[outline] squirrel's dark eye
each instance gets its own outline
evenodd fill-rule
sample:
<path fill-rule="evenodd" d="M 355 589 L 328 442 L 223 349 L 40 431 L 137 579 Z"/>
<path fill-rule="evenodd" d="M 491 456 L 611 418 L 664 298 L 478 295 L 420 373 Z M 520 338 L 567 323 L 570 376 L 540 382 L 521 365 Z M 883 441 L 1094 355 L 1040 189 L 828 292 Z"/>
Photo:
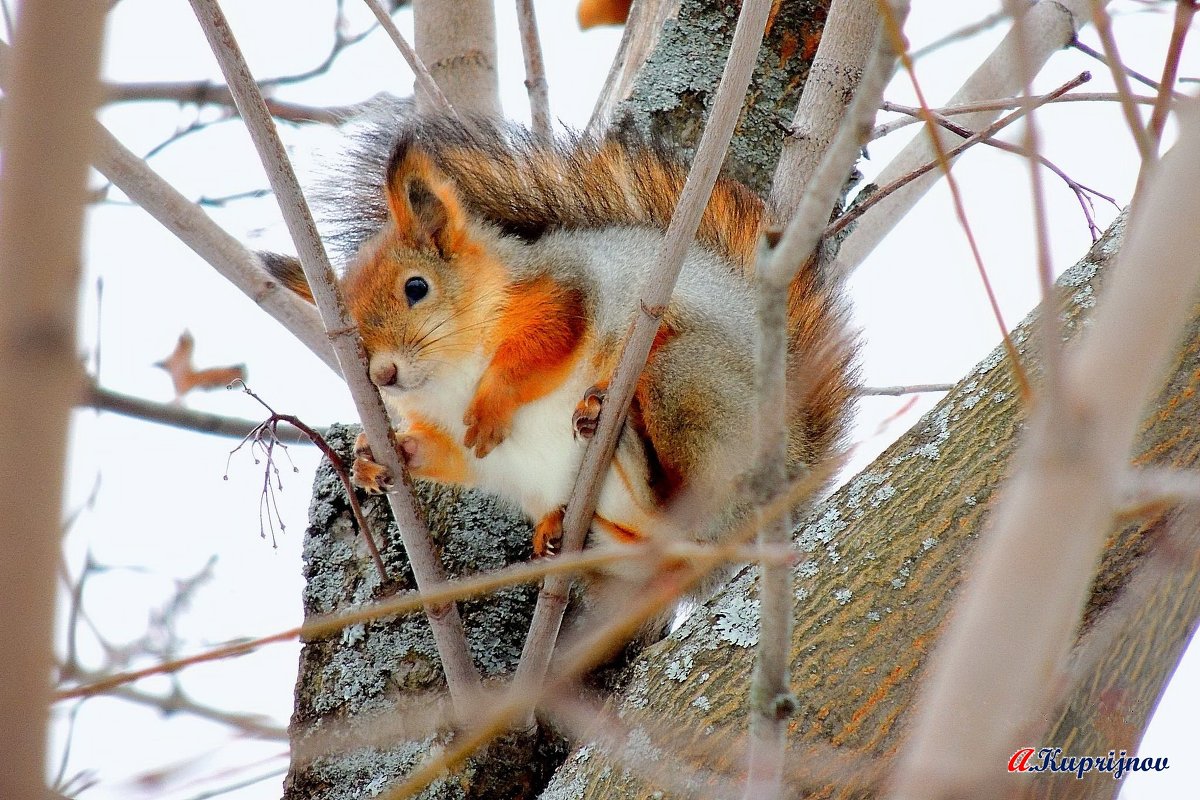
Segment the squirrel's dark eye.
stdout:
<path fill-rule="evenodd" d="M 404 287 L 405 296 L 409 306 L 413 306 L 427 295 L 429 288 L 428 282 L 423 277 L 411 277 L 405 282 Z"/>

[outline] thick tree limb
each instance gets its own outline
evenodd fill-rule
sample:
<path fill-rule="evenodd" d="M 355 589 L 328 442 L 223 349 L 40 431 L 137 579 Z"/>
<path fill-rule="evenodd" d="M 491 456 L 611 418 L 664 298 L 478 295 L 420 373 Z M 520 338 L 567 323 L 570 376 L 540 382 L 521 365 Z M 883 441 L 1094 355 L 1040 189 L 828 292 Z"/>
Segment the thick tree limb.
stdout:
<path fill-rule="evenodd" d="M 771 184 L 771 202 L 783 219 L 788 219 L 800 203 L 801 196 L 837 133 L 869 59 L 874 52 L 879 16 L 876 0 L 833 0 L 825 26 Z"/>
<path fill-rule="evenodd" d="M 500 116 L 493 0 L 413 0 L 416 54 L 456 112 Z M 426 101 L 419 93 L 417 106 L 422 110 L 430 110 L 436 106 L 425 105 Z"/>
<path fill-rule="evenodd" d="M 637 76 L 628 97 L 613 112 L 611 124 L 619 129 L 632 130 L 661 142 L 687 157 L 694 153 L 702 130 L 699 123 L 711 107 L 730 41 L 733 5 L 707 0 L 680 0 L 677 17 L 663 29 L 655 50 Z M 792 118 L 821 36 L 830 0 L 781 0 L 775 2 L 744 106 L 724 164 L 728 174 L 766 196 L 784 139 L 784 121 Z"/>
<path fill-rule="evenodd" d="M 37 799 L 45 795 L 47 726 L 53 644 L 56 574 L 59 558 L 68 418 L 83 378 L 76 356 L 75 332 L 88 161 L 94 137 L 91 119 L 100 98 L 98 72 L 106 4 L 92 0 L 68 4 L 45 0 L 28 0 L 19 7 L 0 137 L 4 165 L 0 177 L 0 379 L 0 504 L 0 542 L 11 557 L 0 560 L 0 640 L 6 644 L 0 690 L 0 746 L 6 764 L 0 771 L 0 797 Z"/>
<path fill-rule="evenodd" d="M 1023 415 L 1003 352 L 997 349 L 968 374 L 922 421 L 828 500 L 796 534 L 803 561 L 798 567 L 792 657 L 793 687 L 801 706 L 791 727 L 793 747 L 822 742 L 862 754 L 884 756 L 894 752 L 933 638 L 959 592 L 963 560 L 972 550 L 1006 472 Z M 673 721 L 677 728 L 699 738 L 726 725 L 744 726 L 743 695 L 749 679 L 756 608 L 745 599 L 755 589 L 748 569 L 661 645 L 635 662 L 631 683 L 614 704 Z M 1184 572 L 1167 588 L 1137 622 L 1122 625 L 1121 650 L 1105 650 L 1105 663 L 1083 673 L 1089 682 L 1073 694 L 1057 726 L 1040 741 L 1047 746 L 1079 741 L 1104 754 L 1116 743 L 1094 700 L 1101 696 L 1122 698 L 1113 714 L 1129 714 L 1128 743 L 1135 741 L 1178 657 L 1186 632 L 1169 626 L 1189 612 L 1177 599 L 1200 593 L 1196 572 Z M 1188 469 L 1200 462 L 1200 440 L 1193 422 L 1200 417 L 1200 307 L 1195 307 L 1183 348 L 1176 355 L 1170 380 L 1141 426 L 1134 463 Z M 1106 614 L 1140 562 L 1162 539 L 1163 514 L 1112 525 L 1083 626 L 1086 636 Z M 1056 290 L 1068 336 L 1080 330 L 1125 231 L 1123 215 L 1081 262 L 1063 275 Z M 585 748 L 558 771 L 551 788 L 573 786 L 572 797 L 643 796 L 653 790 L 612 768 L 612 762 Z M 1027 320 L 1012 335 L 1036 373 Z M 829 784 L 817 795 L 844 798 L 864 796 Z M 1161 650 L 1142 649 L 1155 636 L 1177 643 Z M 713 769 L 733 764 L 711 759 L 704 764 Z"/>
<path fill-rule="evenodd" d="M 1200 248 L 1200 230 L 1190 223 L 1200 209 L 1200 108 L 1191 108 L 1179 142 L 1166 159 L 1141 208 L 1136 210 L 1117 270 L 1101 297 L 1090 329 L 1065 365 L 1059 394 L 1040 401 L 987 540 L 977 557 L 920 699 L 907 756 L 901 760 L 895 789 L 897 798 L 944 797 L 976 792 L 1001 761 L 1033 730 L 1070 645 L 1070 635 L 1077 625 L 1118 499 L 1118 476 L 1126 465 L 1136 426 L 1149 396 L 1158 388 L 1170 348 L 1191 309 L 1200 277 L 1193 254 Z M 1040 550 L 1038 560 L 1015 560 L 1011 554 Z"/>

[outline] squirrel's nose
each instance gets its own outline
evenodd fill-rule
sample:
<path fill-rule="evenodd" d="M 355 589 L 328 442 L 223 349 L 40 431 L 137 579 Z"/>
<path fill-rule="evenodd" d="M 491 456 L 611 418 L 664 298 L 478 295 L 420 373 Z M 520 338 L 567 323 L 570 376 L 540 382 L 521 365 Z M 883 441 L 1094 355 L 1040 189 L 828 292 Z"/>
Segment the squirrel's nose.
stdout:
<path fill-rule="evenodd" d="M 370 377 L 374 384 L 381 387 L 390 386 L 396 384 L 397 374 L 397 369 L 395 364 L 390 361 L 370 365 Z"/>

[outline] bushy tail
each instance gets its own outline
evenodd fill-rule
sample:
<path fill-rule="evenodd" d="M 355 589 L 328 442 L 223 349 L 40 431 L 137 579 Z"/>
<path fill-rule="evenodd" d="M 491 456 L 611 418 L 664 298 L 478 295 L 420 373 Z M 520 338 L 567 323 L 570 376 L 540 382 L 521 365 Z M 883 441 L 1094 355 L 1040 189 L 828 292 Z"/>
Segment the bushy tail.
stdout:
<path fill-rule="evenodd" d="M 444 116 L 420 116 L 392 106 L 377 113 L 381 120 L 365 125 L 318 196 L 323 218 L 332 228 L 334 243 L 349 257 L 385 223 L 387 211 L 382 201 L 385 168 L 391 153 L 399 148 L 422 150 L 453 183 L 469 213 L 499 227 L 507 234 L 534 240 L 550 229 L 590 229 L 620 225 L 651 226 L 665 231 L 673 214 L 687 176 L 687 166 L 659 148 L 630 136 L 595 138 L 573 135 L 555 139 L 541 138 L 524 129 L 487 118 L 469 118 L 464 122 Z M 743 270 L 751 268 L 759 231 L 766 216 L 765 203 L 743 184 L 724 178 L 718 180 L 700 224 L 697 239 Z"/>

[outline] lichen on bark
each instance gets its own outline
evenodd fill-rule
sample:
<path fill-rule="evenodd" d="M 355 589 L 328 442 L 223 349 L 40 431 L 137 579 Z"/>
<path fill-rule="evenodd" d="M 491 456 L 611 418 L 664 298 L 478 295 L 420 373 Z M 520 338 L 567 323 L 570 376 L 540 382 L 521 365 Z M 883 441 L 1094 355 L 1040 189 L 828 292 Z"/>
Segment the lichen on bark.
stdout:
<path fill-rule="evenodd" d="M 716 3 L 711 0 L 682 0 L 677 17 L 667 22 L 656 48 L 636 79 L 631 96 L 616 108 L 613 126 L 634 131 L 689 157 L 697 145 L 729 51 L 740 4 Z M 726 158 L 725 173 L 766 195 L 785 135 L 818 45 L 830 0 L 783 0 L 771 16 L 748 93 Z"/>

